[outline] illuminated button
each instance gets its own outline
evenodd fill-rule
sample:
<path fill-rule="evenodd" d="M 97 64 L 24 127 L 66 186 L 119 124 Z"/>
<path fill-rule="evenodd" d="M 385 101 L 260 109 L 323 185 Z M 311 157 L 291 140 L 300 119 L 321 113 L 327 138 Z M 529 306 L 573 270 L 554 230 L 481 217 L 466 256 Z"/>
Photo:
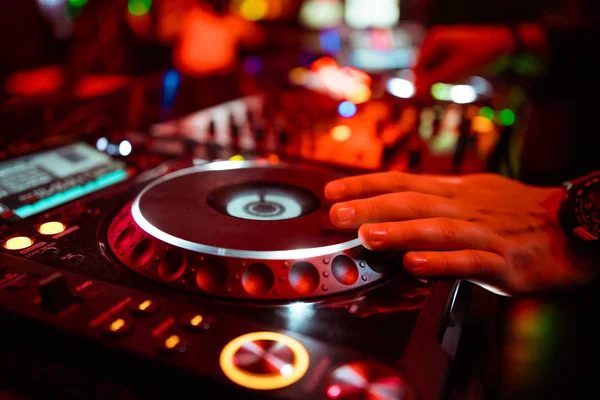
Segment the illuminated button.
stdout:
<path fill-rule="evenodd" d="M 23 236 L 18 236 L 7 240 L 4 245 L 5 248 L 9 250 L 19 250 L 24 249 L 32 245 L 33 244 L 33 240 L 31 238 Z"/>
<path fill-rule="evenodd" d="M 109 320 L 104 327 L 104 331 L 107 335 L 116 336 L 123 336 L 128 334 L 133 328 L 133 324 L 129 321 L 123 318 L 117 318 L 113 320 Z"/>
<path fill-rule="evenodd" d="M 271 390 L 283 388 L 293 384 L 303 377 L 309 367 L 309 356 L 307 350 L 299 341 L 281 333 L 264 331 L 251 333 L 238 337 L 227 344 L 222 351 L 220 357 L 220 366 L 227 377 L 235 383 L 246 388 L 261 390 Z"/>
<path fill-rule="evenodd" d="M 159 343 L 158 350 L 162 352 L 171 353 L 180 353 L 185 352 L 187 348 L 185 340 L 181 337 L 175 334 L 171 334 L 162 339 Z"/>
<path fill-rule="evenodd" d="M 351 363 L 343 365 L 334 370 L 327 385 L 326 392 L 327 397 L 331 399 L 370 399 L 393 400 L 414 400 L 415 398 L 412 391 L 404 380 L 397 374 L 395 370 L 387 366 L 369 362 L 351 362 Z"/>
<path fill-rule="evenodd" d="M 185 328 L 192 331 L 205 331 L 209 329 L 214 323 L 214 318 L 200 314 L 186 314 L 180 321 L 181 325 Z"/>
<path fill-rule="evenodd" d="M 66 227 L 60 222 L 54 221 L 52 222 L 47 222 L 39 226 L 38 230 L 40 234 L 47 235 L 52 235 L 60 233 L 65 231 Z"/>
<path fill-rule="evenodd" d="M 244 344 L 234 355 L 234 363 L 238 368 L 251 374 L 266 375 L 275 375 L 288 376 L 293 372 L 294 354 L 290 348 L 281 342 L 270 340 L 256 340 Z"/>
<path fill-rule="evenodd" d="M 147 299 L 137 303 L 134 303 L 131 307 L 131 312 L 138 315 L 148 315 L 152 314 L 156 312 L 161 304 L 154 300 Z"/>

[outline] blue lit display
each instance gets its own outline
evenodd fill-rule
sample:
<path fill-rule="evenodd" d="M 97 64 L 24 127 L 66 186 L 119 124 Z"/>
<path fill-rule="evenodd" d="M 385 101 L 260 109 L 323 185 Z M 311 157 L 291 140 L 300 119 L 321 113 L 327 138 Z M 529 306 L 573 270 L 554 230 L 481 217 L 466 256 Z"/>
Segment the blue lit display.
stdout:
<path fill-rule="evenodd" d="M 97 191 L 101 189 L 124 180 L 129 176 L 125 170 L 117 170 L 98 178 L 94 181 L 89 182 L 82 186 L 78 186 L 65 191 L 61 193 L 58 193 L 32 204 L 27 205 L 14 210 L 14 214 L 22 218 L 25 218 L 38 213 L 83 196 Z"/>
<path fill-rule="evenodd" d="M 349 101 L 344 101 L 339 104 L 338 108 L 338 112 L 340 116 L 347 118 L 349 118 L 355 115 L 357 111 L 357 108 L 355 104 Z"/>

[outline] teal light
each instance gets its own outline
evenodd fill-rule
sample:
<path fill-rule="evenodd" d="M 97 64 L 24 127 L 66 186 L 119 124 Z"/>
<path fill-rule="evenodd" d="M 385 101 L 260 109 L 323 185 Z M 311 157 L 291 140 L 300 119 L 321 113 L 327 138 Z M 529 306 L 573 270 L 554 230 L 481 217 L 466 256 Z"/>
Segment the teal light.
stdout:
<path fill-rule="evenodd" d="M 98 178 L 94 181 L 89 182 L 82 186 L 78 186 L 61 193 L 56 194 L 32 204 L 27 205 L 15 210 L 14 213 L 21 218 L 25 218 L 69 201 L 94 192 L 98 190 L 124 180 L 129 176 L 125 170 L 117 170 Z"/>
<path fill-rule="evenodd" d="M 513 111 L 509 109 L 505 109 L 500 112 L 500 120 L 502 124 L 506 126 L 510 126 L 514 124 L 516 119 L 515 115 Z"/>

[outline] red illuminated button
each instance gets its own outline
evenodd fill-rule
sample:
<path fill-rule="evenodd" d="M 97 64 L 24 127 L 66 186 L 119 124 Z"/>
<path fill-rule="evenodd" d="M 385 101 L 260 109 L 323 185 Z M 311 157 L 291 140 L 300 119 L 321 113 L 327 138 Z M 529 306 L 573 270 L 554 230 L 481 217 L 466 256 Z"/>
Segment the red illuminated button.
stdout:
<path fill-rule="evenodd" d="M 414 398 L 411 392 L 402 378 L 391 368 L 385 365 L 367 362 L 353 362 L 341 366 L 334 370 L 329 380 L 326 390 L 327 397 L 331 399 L 350 399 L 354 400 L 369 399 L 394 400 L 413 400 Z"/>
<path fill-rule="evenodd" d="M 270 340 L 256 340 L 247 342 L 240 347 L 234 355 L 234 364 L 240 369 L 252 374 L 269 375 L 276 375 L 287 376 L 291 374 L 293 370 L 294 359 L 295 359 L 293 351 L 286 345 L 282 342 Z"/>

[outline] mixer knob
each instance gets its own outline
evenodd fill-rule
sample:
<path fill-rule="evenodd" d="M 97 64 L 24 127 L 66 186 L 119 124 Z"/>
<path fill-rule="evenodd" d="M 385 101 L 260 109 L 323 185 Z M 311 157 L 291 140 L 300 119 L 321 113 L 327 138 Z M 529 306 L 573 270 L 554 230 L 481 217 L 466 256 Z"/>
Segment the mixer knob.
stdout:
<path fill-rule="evenodd" d="M 334 370 L 329 380 L 326 391 L 327 398 L 336 399 L 342 399 L 363 400 L 371 399 L 394 400 L 413 400 L 414 396 L 405 382 L 392 368 L 384 365 L 371 362 L 354 362 L 340 366 Z"/>
<path fill-rule="evenodd" d="M 281 333 L 264 331 L 249 333 L 238 337 L 228 343 L 223 349 L 220 356 L 220 364 L 225 375 L 235 383 L 250 389 L 271 390 L 282 388 L 293 384 L 303 377 L 308 369 L 310 359 L 306 348 L 297 340 Z"/>
<path fill-rule="evenodd" d="M 58 271 L 39 281 L 39 291 L 41 298 L 41 303 L 44 310 L 53 313 L 57 313 L 67 308 L 77 302 L 68 286 L 67 280 L 63 274 Z"/>
<path fill-rule="evenodd" d="M 234 364 L 240 369 L 253 374 L 266 375 L 279 374 L 277 375 L 288 376 L 292 371 L 294 363 L 294 354 L 290 348 L 282 342 L 270 340 L 255 340 L 244 343 L 234 355 Z"/>

